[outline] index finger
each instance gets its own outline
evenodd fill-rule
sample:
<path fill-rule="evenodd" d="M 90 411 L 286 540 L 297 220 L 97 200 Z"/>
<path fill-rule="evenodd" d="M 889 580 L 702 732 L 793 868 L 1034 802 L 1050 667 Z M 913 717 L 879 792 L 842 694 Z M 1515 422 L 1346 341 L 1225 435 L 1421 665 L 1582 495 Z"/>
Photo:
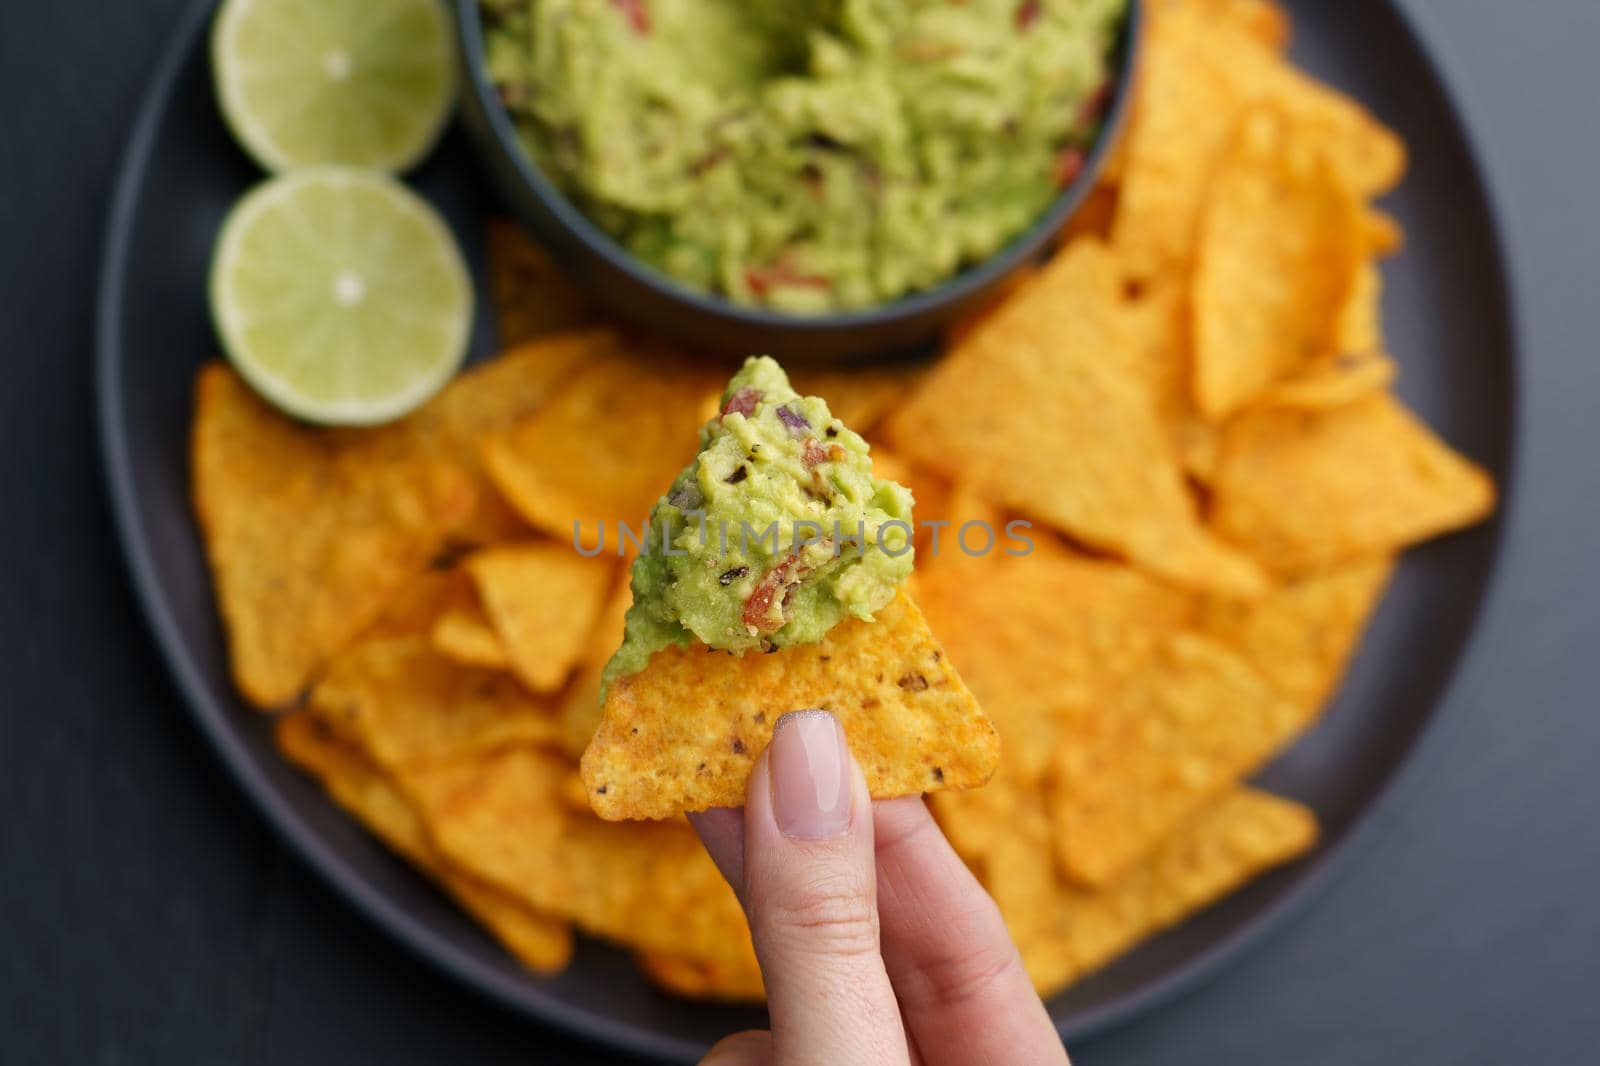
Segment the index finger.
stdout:
<path fill-rule="evenodd" d="M 1068 1066 L 1067 1054 L 1025 971 L 996 905 L 950 846 L 920 797 L 876 802 L 874 816 L 881 951 L 907 1027 L 928 1065 L 1024 1062 Z"/>

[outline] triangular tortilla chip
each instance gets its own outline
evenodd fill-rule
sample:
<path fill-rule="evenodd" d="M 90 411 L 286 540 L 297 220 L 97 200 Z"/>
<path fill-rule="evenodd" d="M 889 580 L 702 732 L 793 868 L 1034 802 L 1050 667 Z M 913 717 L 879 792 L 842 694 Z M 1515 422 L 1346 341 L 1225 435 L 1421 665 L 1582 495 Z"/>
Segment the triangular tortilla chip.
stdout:
<path fill-rule="evenodd" d="M 642 529 L 654 501 L 694 453 L 698 427 L 712 411 L 720 383 L 717 372 L 667 353 L 636 345 L 592 352 L 581 370 L 535 414 L 485 441 L 482 457 L 496 484 L 527 523 L 568 543 L 574 540 L 579 522 L 585 545 L 595 541 L 598 522 L 605 522 L 609 537 L 615 538 L 619 521 L 636 530 Z"/>
<path fill-rule="evenodd" d="M 1192 298 L 1194 330 L 1194 393 L 1199 411 L 1218 420 L 1253 400 L 1264 389 L 1321 358 L 1336 355 L 1338 320 L 1364 253 L 1360 205 L 1328 163 L 1282 114 L 1260 106 L 1245 113 L 1213 180 L 1201 217 Z"/>
<path fill-rule="evenodd" d="M 479 439 L 532 412 L 586 353 L 613 340 L 610 331 L 592 331 L 530 344 L 468 370 L 415 413 L 389 426 L 362 430 L 316 428 L 293 421 L 265 405 L 229 367 L 211 363 L 198 374 L 192 449 L 194 502 L 204 535 L 222 615 L 228 624 L 231 663 L 236 683 L 247 698 L 264 707 L 283 706 L 299 696 L 328 656 L 371 622 L 401 585 L 451 545 L 501 537 L 521 526 L 480 471 Z"/>
<path fill-rule="evenodd" d="M 682 812 L 743 805 L 748 774 L 782 713 L 818 707 L 837 715 L 874 798 L 918 794 L 939 789 L 976 787 L 987 781 L 998 763 L 999 743 L 994 729 L 945 656 L 916 606 L 902 593 L 869 622 L 848 618 L 817 643 L 789 646 L 771 654 L 750 653 L 740 657 L 710 652 L 702 646 L 672 647 L 656 653 L 642 672 L 612 681 L 599 727 L 581 762 L 594 811 L 608 819 L 665 818 Z"/>
<path fill-rule="evenodd" d="M 465 666 L 499 669 L 509 668 L 510 660 L 504 644 L 480 605 L 475 604 L 451 607 L 439 615 L 432 628 L 431 637 L 433 647 L 443 655 Z"/>
<path fill-rule="evenodd" d="M 470 913 L 491 930 L 518 959 L 536 971 L 553 972 L 564 968 L 571 956 L 573 940 L 568 923 L 529 908 L 505 892 L 451 867 L 435 852 L 418 813 L 388 777 L 369 763 L 359 750 L 345 745 L 310 714 L 291 714 L 280 719 L 275 736 L 285 756 L 316 776 L 335 802 L 366 825 L 391 848 L 442 883 Z"/>
<path fill-rule="evenodd" d="M 1253 562 L 1212 537 L 1202 526 L 1146 376 L 1133 370 L 1145 353 L 1123 301 L 1123 283 L 1116 257 L 1098 242 L 1082 238 L 1062 252 L 1006 304 L 976 326 L 931 373 L 909 403 L 887 421 L 889 439 L 903 457 L 930 466 L 1003 505 L 1048 522 L 1079 541 L 1122 555 L 1142 568 L 1185 586 L 1246 596 L 1263 592 L 1266 580 Z"/>
<path fill-rule="evenodd" d="M 338 733 L 364 750 L 373 761 L 385 769 L 469 755 L 516 741 L 555 746 L 560 734 L 554 706 L 531 697 L 505 671 L 468 668 L 443 656 L 433 647 L 430 635 L 365 638 L 337 655 L 312 693 L 309 702 L 314 713 Z"/>
<path fill-rule="evenodd" d="M 473 578 L 486 613 L 506 651 L 513 672 L 523 684 L 536 693 L 552 693 L 561 688 L 578 659 L 616 572 L 614 556 L 583 557 L 568 544 L 547 541 L 500 545 L 474 554 L 464 565 Z"/>
<path fill-rule="evenodd" d="M 221 612 L 226 623 L 234 678 L 243 695 L 262 707 L 278 707 L 296 700 L 325 659 L 374 619 L 399 586 L 425 566 L 475 506 L 470 479 L 455 465 L 412 453 L 393 454 L 382 439 L 347 431 L 314 429 L 287 419 L 261 401 L 229 367 L 210 363 L 199 372 L 192 449 L 194 503 L 203 532 Z"/>
<path fill-rule="evenodd" d="M 1009 767 L 1024 782 L 1037 784 L 1047 768 L 1064 720 L 1075 712 L 1097 709 L 1111 699 L 1123 680 L 1142 666 L 1163 638 L 1185 622 L 1190 613 L 1190 597 L 1119 562 L 1088 557 L 1053 543 L 1047 531 L 1035 530 L 1030 553 L 1008 556 L 1001 548 L 981 557 L 964 557 L 953 542 L 919 574 L 918 601 L 952 662 L 999 732 Z"/>
<path fill-rule="evenodd" d="M 453 864 L 541 912 L 569 917 L 582 930 L 641 949 L 748 970 L 754 965 L 749 935 L 738 901 L 691 829 L 684 822 L 619 824 L 600 821 L 587 811 L 575 812 L 561 799 L 569 768 L 562 759 L 527 747 L 510 747 L 476 760 L 407 770 L 398 775 L 401 786 L 421 810 L 438 849 Z"/>
<path fill-rule="evenodd" d="M 577 673 L 563 695 L 561 706 L 563 748 L 575 761 L 580 757 L 592 738 L 601 718 L 601 678 L 604 667 L 625 637 L 625 616 L 633 600 L 627 567 L 623 568 L 621 580 L 615 584 L 587 639 Z"/>
<path fill-rule="evenodd" d="M 1306 707 L 1321 707 L 1337 684 L 1374 608 L 1381 599 L 1395 565 L 1392 555 L 1355 561 L 1288 581 L 1255 603 L 1216 600 L 1206 603 L 1201 610 L 1201 631 L 1231 648 L 1255 667 L 1282 695 Z"/>
<path fill-rule="evenodd" d="M 507 347 L 585 324 L 596 316 L 593 307 L 584 294 L 513 218 L 491 218 L 486 227 L 486 254 L 490 301 L 493 307 L 500 344 Z"/>
<path fill-rule="evenodd" d="M 1065 731 L 1049 799 L 1058 859 L 1063 873 L 1076 882 L 1097 886 L 1109 885 L 1188 819 L 1290 742 L 1310 723 L 1316 710 L 1281 697 L 1248 663 L 1222 645 L 1197 635 L 1179 634 L 1105 705 L 1074 720 Z"/>
<path fill-rule="evenodd" d="M 638 965 L 647 978 L 670 993 L 687 998 L 735 1003 L 761 1003 L 766 997 L 761 973 L 753 958 L 746 964 L 706 961 L 652 952 L 639 952 L 636 957 Z"/>
<path fill-rule="evenodd" d="M 1313 813 L 1299 804 L 1252 789 L 1233 789 L 1197 814 L 1113 883 L 1096 891 L 1063 880 L 1050 858 L 1050 826 L 1037 802 L 1016 812 L 999 837 L 992 853 L 978 866 L 980 877 L 998 905 L 1038 991 L 1045 997 L 1100 967 L 1148 937 L 1212 903 L 1260 873 L 1304 853 L 1316 842 L 1317 826 Z"/>
<path fill-rule="evenodd" d="M 1214 486 L 1212 524 L 1224 536 L 1276 571 L 1294 573 L 1388 552 L 1479 521 L 1491 511 L 1495 497 L 1494 483 L 1479 466 L 1453 451 L 1392 396 L 1382 393 L 1347 404 L 1316 411 L 1275 408 L 1248 411 L 1227 424 Z"/>
<path fill-rule="evenodd" d="M 1260 33 L 1213 15 L 1211 3 L 1168 3 L 1148 22 L 1136 110 L 1125 139 L 1126 157 L 1112 239 L 1136 276 L 1147 277 L 1183 268 L 1190 262 L 1201 208 L 1217 164 L 1245 107 L 1264 100 L 1284 111 L 1312 137 L 1351 189 L 1366 197 L 1391 189 L 1405 170 L 1405 149 L 1400 139 L 1349 98 L 1294 69 Z"/>

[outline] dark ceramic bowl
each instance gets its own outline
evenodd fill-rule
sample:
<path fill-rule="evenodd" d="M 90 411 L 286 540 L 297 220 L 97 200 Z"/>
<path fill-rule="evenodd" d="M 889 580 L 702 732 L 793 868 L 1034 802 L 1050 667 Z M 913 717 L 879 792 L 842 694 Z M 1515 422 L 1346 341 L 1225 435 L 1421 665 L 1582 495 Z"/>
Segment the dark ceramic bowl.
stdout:
<path fill-rule="evenodd" d="M 987 260 L 932 288 L 869 310 L 806 317 L 738 305 L 720 297 L 693 292 L 640 261 L 576 208 L 529 158 L 487 72 L 479 0 L 455 0 L 463 75 L 463 116 L 489 180 L 501 199 L 570 275 L 614 315 L 696 346 L 735 355 L 763 352 L 783 358 L 845 359 L 913 350 L 932 339 L 948 322 L 978 305 L 1005 280 L 1044 251 L 1089 194 L 1124 123 L 1129 109 L 1142 20 L 1143 0 L 1131 0 L 1113 58 L 1113 86 L 1101 132 L 1077 178 L 1063 190 L 1030 228 Z"/>

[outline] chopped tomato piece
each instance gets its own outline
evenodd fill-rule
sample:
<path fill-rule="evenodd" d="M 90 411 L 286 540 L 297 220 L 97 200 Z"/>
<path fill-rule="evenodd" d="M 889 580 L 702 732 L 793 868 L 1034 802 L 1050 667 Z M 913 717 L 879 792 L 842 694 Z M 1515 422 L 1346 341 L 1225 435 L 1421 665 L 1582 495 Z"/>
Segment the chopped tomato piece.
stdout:
<path fill-rule="evenodd" d="M 651 28 L 650 16 L 646 0 L 611 0 L 614 7 L 625 16 L 634 32 L 640 36 L 645 36 L 649 35 Z"/>
<path fill-rule="evenodd" d="M 1071 184 L 1081 173 L 1085 162 L 1085 156 L 1081 149 L 1074 147 L 1067 147 L 1058 155 L 1055 165 L 1054 178 L 1058 187 L 1064 187 Z"/>
<path fill-rule="evenodd" d="M 763 396 L 762 390 L 749 386 L 742 386 L 731 394 L 722 409 L 721 414 L 725 416 L 732 413 L 738 413 L 747 417 L 751 415 Z"/>

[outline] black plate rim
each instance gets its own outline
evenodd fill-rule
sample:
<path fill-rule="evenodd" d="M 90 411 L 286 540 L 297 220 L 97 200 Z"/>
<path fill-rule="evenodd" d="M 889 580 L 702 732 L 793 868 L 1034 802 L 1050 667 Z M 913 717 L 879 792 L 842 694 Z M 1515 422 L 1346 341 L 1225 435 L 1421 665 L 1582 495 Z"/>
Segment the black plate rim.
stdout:
<path fill-rule="evenodd" d="M 147 83 L 118 167 L 103 237 L 94 334 L 94 399 L 102 470 L 120 546 L 140 607 L 187 708 L 243 792 L 294 853 L 354 909 L 363 912 L 412 953 L 505 1008 L 615 1049 L 674 1061 L 692 1061 L 705 1050 L 698 1043 L 660 1035 L 592 1013 L 486 969 L 436 932 L 371 889 L 281 798 L 226 722 L 224 709 L 211 701 L 165 600 L 138 514 L 120 404 L 123 379 L 121 321 L 124 279 L 135 212 L 145 185 L 150 157 L 180 69 L 218 0 L 192 0 Z M 1389 810 L 1417 772 L 1417 753 L 1437 732 L 1467 663 L 1481 655 L 1482 623 L 1501 594 L 1508 535 L 1520 514 L 1521 319 L 1513 260 L 1507 254 L 1502 211 L 1456 92 L 1404 4 L 1386 0 L 1412 47 L 1428 63 L 1444 104 L 1472 165 L 1463 182 L 1484 208 L 1492 255 L 1485 265 L 1503 301 L 1510 389 L 1499 509 L 1491 524 L 1487 571 L 1457 652 L 1427 714 L 1396 756 L 1396 762 L 1340 836 L 1291 867 L 1295 882 L 1223 940 L 1120 998 L 1056 1024 L 1068 1042 L 1087 1039 L 1178 997 L 1246 955 L 1303 910 L 1375 836 L 1376 815 Z"/>

